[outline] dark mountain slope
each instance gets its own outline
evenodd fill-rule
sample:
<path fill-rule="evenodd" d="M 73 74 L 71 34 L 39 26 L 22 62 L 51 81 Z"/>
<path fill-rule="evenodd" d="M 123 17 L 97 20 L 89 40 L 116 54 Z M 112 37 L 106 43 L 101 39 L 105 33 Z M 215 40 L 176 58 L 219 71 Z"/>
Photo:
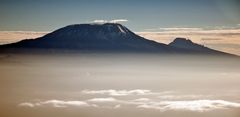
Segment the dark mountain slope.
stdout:
<path fill-rule="evenodd" d="M 205 45 L 202 45 L 195 43 L 188 39 L 182 38 L 176 38 L 174 41 L 168 44 L 169 46 L 174 47 L 181 49 L 183 49 L 187 51 L 190 51 L 192 53 L 198 53 L 213 54 L 228 54 L 226 53 L 212 49 L 209 48 L 204 46 Z"/>
<path fill-rule="evenodd" d="M 24 40 L 16 43 L 4 45 L 6 46 L 3 47 L 8 48 L 30 48 L 34 49 L 38 48 L 45 49 L 56 49 L 79 50 L 98 50 L 96 51 L 106 50 L 117 51 L 115 50 L 124 51 L 149 51 L 168 52 L 175 51 L 170 47 L 165 44 L 159 43 L 158 43 L 154 41 L 148 40 L 144 38 L 137 35 L 129 30 L 125 27 L 120 24 L 111 23 L 108 23 L 104 24 L 82 24 L 70 25 L 63 28 L 57 30 L 42 37 L 35 39 Z"/>
<path fill-rule="evenodd" d="M 2 45 L 0 47 L 0 52 L 9 51 L 9 50 L 14 51 L 31 51 L 40 50 L 44 51 L 53 50 L 57 50 L 59 51 L 66 50 L 83 51 L 102 52 L 135 52 L 163 53 L 172 54 L 172 53 L 179 54 L 217 54 L 228 55 L 228 54 L 205 47 L 192 42 L 183 38 L 177 38 L 172 42 L 168 45 L 150 40 L 144 38 L 137 35 L 124 26 L 120 24 L 114 23 L 107 23 L 103 24 L 80 24 L 70 25 L 59 29 L 42 37 L 34 39 L 28 39 L 18 42 L 10 44 Z"/>

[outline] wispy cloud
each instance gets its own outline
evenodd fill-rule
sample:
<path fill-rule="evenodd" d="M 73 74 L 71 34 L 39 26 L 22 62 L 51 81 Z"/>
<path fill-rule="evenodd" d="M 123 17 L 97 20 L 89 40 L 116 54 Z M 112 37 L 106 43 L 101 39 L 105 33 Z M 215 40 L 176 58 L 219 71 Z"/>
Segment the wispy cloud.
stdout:
<path fill-rule="evenodd" d="M 154 94 L 149 90 L 140 89 L 130 90 L 115 90 L 112 89 L 108 90 L 83 90 L 82 93 L 87 94 L 104 94 L 114 96 L 120 96 L 135 95 L 145 95 Z"/>
<path fill-rule="evenodd" d="M 107 23 L 109 21 L 105 20 L 95 20 L 92 22 L 97 23 Z"/>
<path fill-rule="evenodd" d="M 46 100 L 48 101 L 44 101 L 33 103 L 28 102 L 20 103 L 19 106 L 26 107 L 30 107 L 43 106 L 47 106 L 47 105 L 55 107 L 61 107 L 76 106 L 81 107 L 90 106 L 89 104 L 83 101 L 71 101 L 55 100 Z"/>
<path fill-rule="evenodd" d="M 193 95 L 162 95 L 158 96 L 159 99 L 164 100 L 182 100 L 197 99 L 206 98 L 210 98 L 213 96 L 209 95 L 195 95 L 191 94 Z"/>
<path fill-rule="evenodd" d="M 34 107 L 35 105 L 35 104 L 28 102 L 23 102 L 25 103 L 21 103 L 17 106 L 24 107 Z"/>
<path fill-rule="evenodd" d="M 80 93 L 91 97 L 93 93 L 95 98 L 91 98 L 82 100 L 60 100 L 54 99 L 50 100 L 29 102 L 24 102 L 17 105 L 20 107 L 24 107 L 33 108 L 42 107 L 65 108 L 70 107 L 93 108 L 102 108 L 115 109 L 127 107 L 132 107 L 136 109 L 150 109 L 162 111 L 189 111 L 200 112 L 224 109 L 240 108 L 240 102 L 234 102 L 218 99 L 220 100 L 216 100 L 217 96 L 204 95 L 184 94 L 180 95 L 179 93 L 175 93 L 171 92 L 171 96 L 168 92 L 170 91 L 162 92 L 152 92 L 149 90 L 141 90 L 138 89 L 134 90 L 107 90 L 89 91 L 91 92 L 85 90 Z M 113 95 L 113 96 L 117 94 L 117 96 L 121 95 L 122 96 L 124 95 L 124 97 L 107 97 L 101 94 Z M 146 94 L 152 94 L 150 95 L 144 95 Z"/>
<path fill-rule="evenodd" d="M 97 19 L 92 21 L 95 23 L 117 23 L 124 22 L 128 22 L 128 20 L 126 19 L 117 19 L 109 20 L 105 20 L 99 19 L 101 20 Z"/>
<path fill-rule="evenodd" d="M 240 107 L 240 105 L 239 103 L 235 103 L 222 100 L 194 100 L 190 101 L 168 101 L 154 102 L 150 102 L 150 103 L 137 106 L 139 108 L 156 109 L 161 111 L 176 110 L 184 110 L 195 111 L 200 112 L 213 110 L 218 109 L 222 109 L 233 108 Z"/>
<path fill-rule="evenodd" d="M 191 34 L 189 35 L 198 34 L 203 36 L 206 35 L 210 35 L 208 34 L 213 35 L 232 35 L 230 34 L 240 35 L 240 29 L 209 29 L 193 28 L 159 28 L 159 30 L 152 31 L 149 29 L 146 30 L 150 30 L 150 31 L 136 32 L 140 34 L 142 33 L 145 34 L 160 34 L 158 35 L 163 34 Z"/>
<path fill-rule="evenodd" d="M 116 19 L 114 20 L 109 21 L 113 23 L 124 22 L 128 22 L 128 20 L 126 19 Z"/>
<path fill-rule="evenodd" d="M 72 107 L 72 106 L 77 107 L 82 107 L 107 108 L 111 108 L 116 109 L 121 107 L 121 104 L 127 105 L 134 106 L 137 108 L 146 109 L 152 109 L 162 111 L 182 111 L 180 110 L 187 111 L 192 111 L 201 112 L 214 110 L 219 109 L 223 109 L 238 108 L 240 107 L 240 103 L 226 101 L 224 100 L 202 100 L 174 101 L 154 101 L 150 99 L 146 98 L 140 98 L 132 100 L 118 100 L 114 98 L 95 98 L 84 101 L 72 101 L 54 100 L 50 100 L 39 102 L 33 103 L 27 102 L 21 103 L 17 106 L 22 107 L 31 107 L 29 108 L 37 107 L 48 106 L 57 108 Z"/>
<path fill-rule="evenodd" d="M 90 99 L 87 101 L 94 102 L 114 102 L 118 101 L 114 98 L 110 97 L 106 98 L 96 98 Z"/>
<path fill-rule="evenodd" d="M 185 27 L 187 28 L 159 28 L 159 30 L 166 31 L 200 31 L 204 29 L 200 28 L 191 28 Z"/>

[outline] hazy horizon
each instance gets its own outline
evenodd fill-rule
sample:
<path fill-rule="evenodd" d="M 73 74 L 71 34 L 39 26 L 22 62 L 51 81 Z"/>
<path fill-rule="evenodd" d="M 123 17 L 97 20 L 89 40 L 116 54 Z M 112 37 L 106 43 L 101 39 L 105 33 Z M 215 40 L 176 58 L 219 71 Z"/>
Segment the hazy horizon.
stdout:
<path fill-rule="evenodd" d="M 101 116 L 108 117 L 115 116 L 119 117 L 123 116 L 130 117 L 155 117 L 159 116 L 174 117 L 184 117 L 188 116 L 195 117 L 208 117 L 212 116 L 223 117 L 237 117 L 240 115 L 239 68 L 240 64 L 239 59 L 233 58 L 214 56 L 175 56 L 147 54 L 109 54 L 89 53 L 69 54 L 64 54 L 1 54 L 0 63 L 1 79 L 0 92 L 3 94 L 0 99 L 1 106 L 0 109 L 0 115 L 6 117 L 22 117 L 31 116 L 40 117 L 44 116 L 73 117 L 81 116 L 90 117 L 97 117 Z"/>

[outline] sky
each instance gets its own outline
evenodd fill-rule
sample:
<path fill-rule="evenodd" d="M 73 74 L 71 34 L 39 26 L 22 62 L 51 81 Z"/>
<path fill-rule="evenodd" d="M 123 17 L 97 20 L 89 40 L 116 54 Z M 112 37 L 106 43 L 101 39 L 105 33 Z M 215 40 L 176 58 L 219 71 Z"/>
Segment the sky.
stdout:
<path fill-rule="evenodd" d="M 37 37 L 46 32 L 50 32 L 57 29 L 71 24 L 75 24 L 99 22 L 109 22 L 113 20 L 121 23 L 126 26 L 131 30 L 147 38 L 153 39 L 165 43 L 167 43 L 177 36 L 183 36 L 201 44 L 206 44 L 211 47 L 225 51 L 238 54 L 240 55 L 240 40 L 238 39 L 240 36 L 240 0 L 40 0 L 36 1 L 30 0 L 1 0 L 0 3 L 0 43 L 7 43 L 16 41 L 25 38 Z M 202 31 L 207 32 L 202 35 Z M 210 38 L 207 34 L 211 33 Z M 171 34 L 173 30 L 175 34 Z M 224 31 L 224 36 L 221 36 Z"/>
<path fill-rule="evenodd" d="M 25 30 L 29 31 L 50 31 L 63 26 L 76 23 L 85 23 L 90 22 L 94 20 L 99 20 L 126 19 L 130 21 L 127 24 L 132 30 L 137 31 L 141 31 L 147 28 L 151 28 L 155 26 L 164 27 L 186 26 L 193 27 L 220 26 L 232 26 L 236 25 L 240 23 L 240 8 L 238 8 L 240 5 L 240 1 L 236 0 L 166 0 L 40 0 L 36 1 L 30 0 L 1 0 L 0 8 L 1 18 L 0 26 L 0 30 L 14 30 L 21 31 Z"/>

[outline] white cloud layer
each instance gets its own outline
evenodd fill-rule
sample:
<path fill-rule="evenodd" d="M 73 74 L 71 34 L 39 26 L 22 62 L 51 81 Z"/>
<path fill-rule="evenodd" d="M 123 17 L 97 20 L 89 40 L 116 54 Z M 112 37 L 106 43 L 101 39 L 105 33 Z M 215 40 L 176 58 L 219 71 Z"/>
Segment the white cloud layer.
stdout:
<path fill-rule="evenodd" d="M 84 101 L 72 101 L 54 100 L 50 100 L 39 102 L 33 103 L 27 102 L 21 103 L 17 106 L 24 107 L 31 107 L 29 108 L 37 107 L 48 106 L 57 108 L 62 107 L 60 108 L 67 107 L 91 107 L 106 108 L 110 108 L 114 109 L 121 108 L 121 104 L 127 105 L 134 106 L 137 108 L 144 109 L 152 109 L 162 111 L 190 111 L 201 112 L 215 110 L 221 109 L 240 108 L 240 103 L 226 101 L 224 100 L 198 100 L 178 101 L 152 101 L 151 99 L 145 98 L 141 98 L 133 100 L 119 100 L 112 98 L 94 98 Z M 97 104 L 102 103 L 99 105 Z"/>
<path fill-rule="evenodd" d="M 20 103 L 19 106 L 25 107 L 29 107 L 44 106 L 48 106 L 59 107 L 63 107 L 74 106 L 83 107 L 90 106 L 89 104 L 83 101 L 71 101 L 55 100 L 46 100 L 48 101 L 44 101 L 33 103 L 28 102 Z"/>
<path fill-rule="evenodd" d="M 228 102 L 229 101 L 219 100 L 192 100 L 190 101 L 169 101 L 155 102 L 151 102 L 147 104 L 143 104 L 136 107 L 140 108 L 155 109 L 162 111 L 175 110 L 184 110 L 195 111 L 200 112 L 213 110 L 217 109 L 221 109 L 236 108 L 240 107 L 240 103 Z"/>
<path fill-rule="evenodd" d="M 82 93 L 87 94 L 103 94 L 113 96 L 120 96 L 135 95 L 145 95 L 154 94 L 149 90 L 138 89 L 132 90 L 115 90 L 112 89 L 108 90 L 83 90 Z"/>
<path fill-rule="evenodd" d="M 117 23 L 124 22 L 128 22 L 128 20 L 126 19 L 121 19 L 107 20 L 97 20 L 99 19 L 95 20 L 92 22 L 97 23 Z"/>
<path fill-rule="evenodd" d="M 107 23 L 109 21 L 105 20 L 95 20 L 92 22 L 97 23 Z"/>
<path fill-rule="evenodd" d="M 128 22 L 128 20 L 126 19 L 116 19 L 114 20 L 109 21 L 113 23 L 124 22 Z"/>
<path fill-rule="evenodd" d="M 114 98 L 110 97 L 106 98 L 96 98 L 90 99 L 87 101 L 94 102 L 113 102 L 118 101 Z"/>
<path fill-rule="evenodd" d="M 95 96 L 91 98 L 83 100 L 72 100 L 68 101 L 64 100 L 57 100 L 57 99 L 33 102 L 24 102 L 17 105 L 20 107 L 27 107 L 31 108 L 40 107 L 52 107 L 57 108 L 76 107 L 101 108 L 116 109 L 120 108 L 124 108 L 125 106 L 137 109 L 150 109 L 162 111 L 188 111 L 201 112 L 214 110 L 225 109 L 240 108 L 240 102 L 234 102 L 223 100 L 216 100 L 217 97 L 212 97 L 212 95 L 200 95 L 188 94 L 180 95 L 179 93 L 167 91 L 163 92 L 153 92 L 149 90 L 138 89 L 132 90 L 115 90 L 111 89 L 109 90 L 83 90 L 80 94 L 89 97 Z M 112 98 L 111 96 L 116 96 Z M 106 97 L 107 94 L 109 97 Z"/>
<path fill-rule="evenodd" d="M 35 104 L 27 102 L 23 102 L 25 103 L 21 103 L 17 106 L 24 107 L 34 107 L 35 105 Z"/>
<path fill-rule="evenodd" d="M 168 31 L 200 31 L 204 29 L 200 28 L 159 28 L 159 30 Z"/>
<path fill-rule="evenodd" d="M 193 99 L 197 99 L 206 98 L 210 98 L 213 96 L 211 95 L 161 95 L 157 97 L 162 100 L 179 100 L 188 99 L 186 100 Z"/>

